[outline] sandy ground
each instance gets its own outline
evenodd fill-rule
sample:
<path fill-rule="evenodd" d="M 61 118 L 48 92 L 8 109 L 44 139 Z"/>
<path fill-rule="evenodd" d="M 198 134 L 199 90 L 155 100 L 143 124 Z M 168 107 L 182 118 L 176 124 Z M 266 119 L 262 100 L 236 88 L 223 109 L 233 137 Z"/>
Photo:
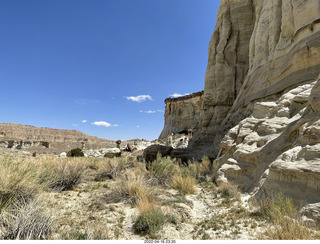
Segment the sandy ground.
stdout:
<path fill-rule="evenodd" d="M 56 222 L 55 230 L 52 236 L 55 239 L 112 239 L 135 240 L 147 239 L 147 236 L 140 236 L 134 233 L 133 229 L 133 225 L 139 214 L 138 209 L 134 206 L 122 202 L 116 203 L 111 203 L 105 200 L 115 182 L 114 180 L 106 180 L 102 182 L 87 181 L 81 184 L 72 191 L 46 193 L 45 198 L 49 208 L 55 216 Z M 266 227 L 266 223 L 250 217 L 249 213 L 245 208 L 247 202 L 231 199 L 228 203 L 215 192 L 211 191 L 209 186 L 204 187 L 199 185 L 197 187 L 197 194 L 193 195 L 187 195 L 184 199 L 176 190 L 170 189 L 159 189 L 158 199 L 162 202 L 161 207 L 164 213 L 169 213 L 175 215 L 178 220 L 176 224 L 168 223 L 164 225 L 162 232 L 157 234 L 158 239 L 177 240 L 212 239 L 227 239 L 231 240 L 244 239 L 256 239 L 256 234 L 263 232 Z"/>

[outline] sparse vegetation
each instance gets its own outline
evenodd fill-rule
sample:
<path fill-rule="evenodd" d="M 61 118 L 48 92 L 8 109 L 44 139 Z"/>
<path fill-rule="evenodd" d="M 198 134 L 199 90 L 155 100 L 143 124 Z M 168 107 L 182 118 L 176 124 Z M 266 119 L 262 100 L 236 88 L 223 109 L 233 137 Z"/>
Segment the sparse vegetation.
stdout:
<path fill-rule="evenodd" d="M 204 158 L 200 164 L 191 163 L 187 166 L 179 166 L 179 161 L 168 158 L 163 158 L 159 155 L 147 171 L 144 164 L 133 159 L 124 157 L 111 159 L 107 158 L 99 159 L 82 158 L 78 157 L 62 158 L 46 156 L 40 156 L 21 159 L 5 157 L 0 158 L 0 239 L 70 239 L 74 240 L 121 239 L 127 239 L 135 235 L 145 238 L 158 239 L 167 233 L 162 231 L 164 227 L 174 230 L 183 231 L 184 226 L 190 226 L 195 230 L 191 237 L 188 231 L 186 236 L 196 239 L 236 239 L 245 233 L 259 239 L 319 239 L 319 233 L 316 228 L 302 221 L 297 210 L 289 199 L 280 196 L 270 201 L 262 201 L 258 212 L 251 213 L 241 206 L 241 195 L 236 186 L 232 184 L 227 184 L 217 187 L 212 179 L 212 167 L 209 159 Z M 253 234 L 259 229 L 263 229 L 257 235 Z M 205 206 L 203 210 L 197 208 Z"/>

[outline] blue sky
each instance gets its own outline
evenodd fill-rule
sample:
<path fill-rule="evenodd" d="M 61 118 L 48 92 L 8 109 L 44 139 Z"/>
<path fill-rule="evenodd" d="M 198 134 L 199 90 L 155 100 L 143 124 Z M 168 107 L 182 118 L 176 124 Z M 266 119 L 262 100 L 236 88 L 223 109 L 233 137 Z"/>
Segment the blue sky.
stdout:
<path fill-rule="evenodd" d="M 209 40 L 215 26 L 216 16 L 220 1 L 214 0 L 30 0 L 0 0 L 0 83 L 1 87 L 0 106 L 0 123 L 10 122 L 51 128 L 79 130 L 87 134 L 114 140 L 140 138 L 151 140 L 158 138 L 164 124 L 164 100 L 175 93 L 184 94 L 203 90 Z"/>

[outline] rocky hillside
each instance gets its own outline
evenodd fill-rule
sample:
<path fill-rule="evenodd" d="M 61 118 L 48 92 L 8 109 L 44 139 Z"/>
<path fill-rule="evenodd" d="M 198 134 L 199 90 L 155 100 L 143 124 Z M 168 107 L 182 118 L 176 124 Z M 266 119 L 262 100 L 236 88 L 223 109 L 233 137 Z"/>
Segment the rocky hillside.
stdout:
<path fill-rule="evenodd" d="M 176 149 L 171 152 L 172 156 L 200 159 L 206 154 L 220 166 L 217 182 L 234 181 L 245 191 L 260 195 L 278 191 L 285 193 L 301 203 L 314 203 L 320 201 L 320 158 L 319 103 L 320 93 L 318 76 L 320 72 L 320 2 L 316 0 L 222 0 L 218 13 L 216 26 L 209 44 L 208 60 L 203 99 L 200 109 L 199 126 L 187 149 Z"/>
<path fill-rule="evenodd" d="M 93 149 L 105 147 L 115 147 L 116 145 L 114 141 L 99 138 L 87 135 L 79 131 L 75 130 L 69 130 L 45 128 L 41 128 L 28 125 L 15 124 L 9 123 L 0 123 L 0 148 L 22 149 L 26 151 L 30 151 L 44 153 L 60 153 L 64 151 L 69 150 L 76 147 L 84 147 L 88 149 Z"/>
<path fill-rule="evenodd" d="M 22 140 L 38 140 L 38 141 L 42 140 L 52 142 L 82 141 L 93 142 L 106 142 L 107 140 L 87 135 L 79 131 L 75 130 L 54 129 L 48 128 L 41 128 L 33 126 L 27 125 L 8 123 L 0 123 L 0 137 L 18 138 Z"/>

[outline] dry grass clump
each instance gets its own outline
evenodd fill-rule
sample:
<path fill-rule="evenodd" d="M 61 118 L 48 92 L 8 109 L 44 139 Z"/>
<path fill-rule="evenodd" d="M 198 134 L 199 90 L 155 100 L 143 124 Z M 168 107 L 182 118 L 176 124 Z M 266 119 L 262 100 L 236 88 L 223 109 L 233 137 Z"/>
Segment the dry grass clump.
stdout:
<path fill-rule="evenodd" d="M 115 186 L 111 189 L 111 193 L 106 196 L 106 200 L 109 202 L 124 202 L 132 204 L 136 204 L 142 199 L 146 199 L 151 202 L 153 198 L 153 189 L 148 184 L 143 175 L 139 169 L 133 169 L 125 171 L 119 178 L 116 182 Z"/>
<path fill-rule="evenodd" d="M 72 189 L 80 183 L 84 176 L 85 169 L 86 169 L 85 165 L 83 161 L 76 158 L 67 158 L 65 159 L 59 159 L 47 161 L 43 161 L 40 167 L 41 168 L 39 176 L 40 183 L 46 185 L 50 188 L 57 191 L 61 191 L 68 190 Z"/>
<path fill-rule="evenodd" d="M 241 196 L 240 191 L 239 191 L 237 186 L 229 182 L 224 184 L 220 185 L 217 190 L 218 194 L 220 194 L 220 197 L 224 199 L 224 203 L 228 204 L 232 202 L 229 200 L 233 199 L 237 201 L 240 201 Z"/>
<path fill-rule="evenodd" d="M 122 173 L 128 169 L 133 168 L 138 168 L 143 169 L 142 165 L 138 162 L 131 159 L 132 158 L 124 157 L 121 157 L 117 158 L 111 158 L 113 159 L 107 158 L 105 159 L 99 164 L 97 174 L 96 172 L 95 179 L 97 181 L 101 181 L 107 179 L 114 179 L 121 175 Z"/>
<path fill-rule="evenodd" d="M 184 175 L 188 175 L 194 178 L 199 182 L 207 181 L 208 182 L 212 181 L 212 179 L 214 172 L 215 169 L 214 169 L 213 165 L 210 160 L 207 156 L 204 156 L 200 162 L 188 162 L 187 167 L 184 167 L 180 168 L 180 172 Z"/>
<path fill-rule="evenodd" d="M 196 189 L 196 184 L 195 179 L 189 176 L 183 177 L 184 176 L 175 175 L 173 178 L 172 187 L 177 190 L 182 194 L 184 195 L 191 194 L 196 194 L 197 190 Z"/>
<path fill-rule="evenodd" d="M 171 157 L 161 157 L 161 154 L 157 154 L 157 158 L 149 167 L 148 178 L 150 179 L 147 181 L 154 185 L 170 186 L 172 183 L 173 177 L 179 172 L 178 165 L 177 165 L 175 160 L 170 158 Z"/>
<path fill-rule="evenodd" d="M 52 222 L 52 215 L 46 212 L 43 202 L 37 198 L 37 194 L 41 191 L 42 186 L 38 182 L 37 175 L 35 169 L 35 163 L 27 160 L 20 160 L 13 158 L 6 157 L 4 158 L 0 158 L 0 233 L 0 239 L 44 239 L 50 234 Z"/>
<path fill-rule="evenodd" d="M 264 199 L 260 204 L 260 211 L 253 214 L 266 219 L 272 224 L 272 228 L 269 229 L 262 235 L 258 237 L 262 239 L 281 240 L 304 240 L 319 239 L 320 235 L 319 228 L 315 228 L 306 222 L 302 220 L 301 216 L 299 213 L 292 200 L 280 194 L 268 200 Z"/>
<path fill-rule="evenodd" d="M 211 177 L 213 174 L 213 169 L 212 164 L 207 156 L 204 156 L 201 161 L 200 163 L 196 163 L 195 165 L 196 169 L 196 173 L 195 177 L 198 179 L 206 179 L 206 177 Z"/>

